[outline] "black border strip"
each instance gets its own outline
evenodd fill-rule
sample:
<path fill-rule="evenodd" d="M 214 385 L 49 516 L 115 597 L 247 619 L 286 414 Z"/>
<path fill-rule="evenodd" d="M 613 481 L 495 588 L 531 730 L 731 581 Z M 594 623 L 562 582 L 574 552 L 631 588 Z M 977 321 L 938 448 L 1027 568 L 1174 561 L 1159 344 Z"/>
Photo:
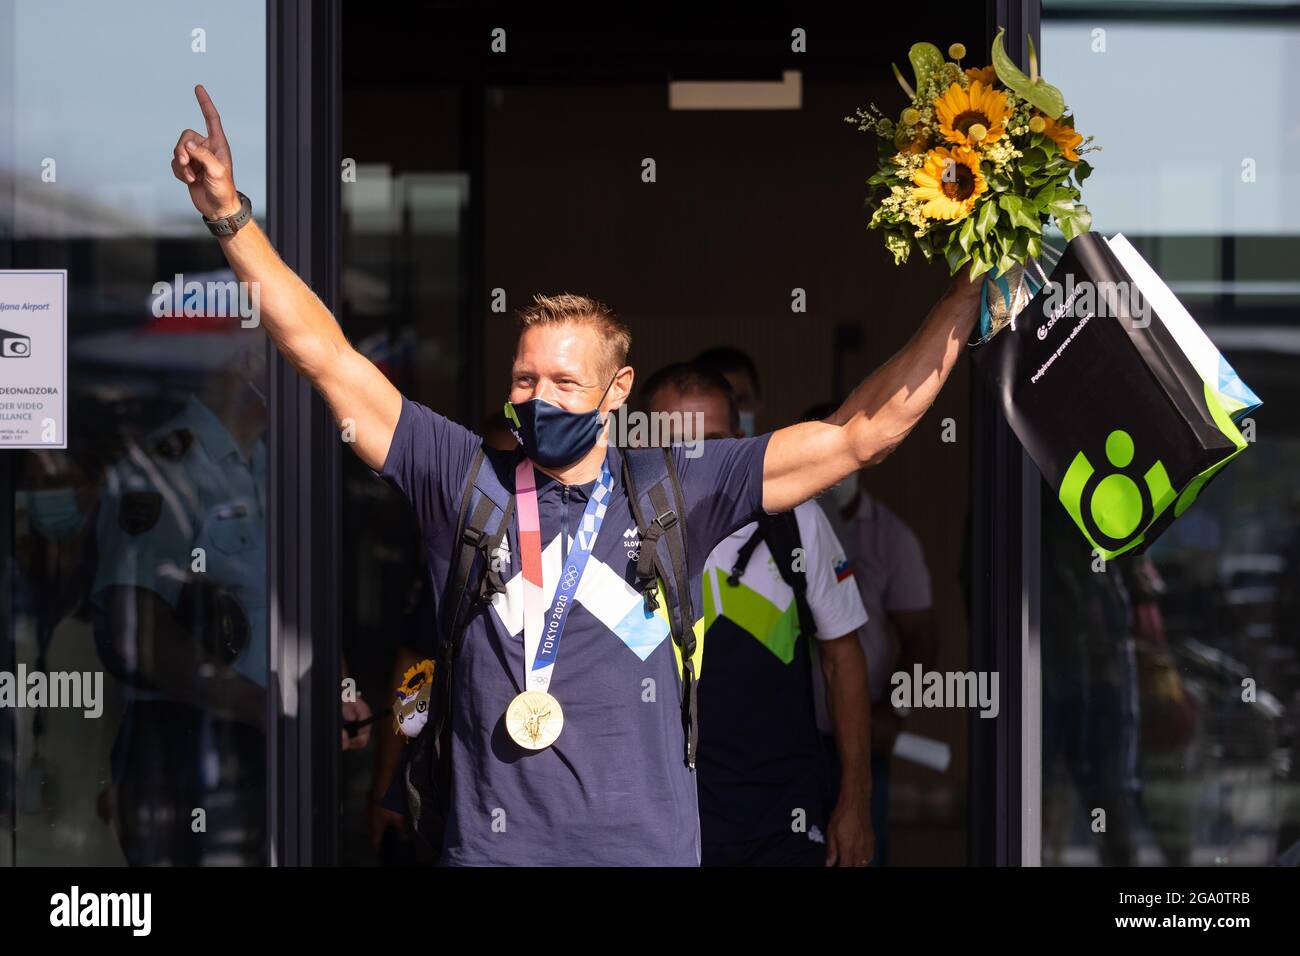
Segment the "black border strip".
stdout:
<path fill-rule="evenodd" d="M 326 405 L 267 342 L 270 377 L 270 463 L 267 495 L 271 678 L 268 685 L 268 769 L 267 806 L 268 862 L 274 865 L 330 865 L 338 861 L 339 688 L 339 436 Z M 284 260 L 334 312 L 339 302 L 340 183 L 339 158 L 341 33 L 339 0 L 267 0 L 267 63 L 268 225 L 270 239 Z"/>

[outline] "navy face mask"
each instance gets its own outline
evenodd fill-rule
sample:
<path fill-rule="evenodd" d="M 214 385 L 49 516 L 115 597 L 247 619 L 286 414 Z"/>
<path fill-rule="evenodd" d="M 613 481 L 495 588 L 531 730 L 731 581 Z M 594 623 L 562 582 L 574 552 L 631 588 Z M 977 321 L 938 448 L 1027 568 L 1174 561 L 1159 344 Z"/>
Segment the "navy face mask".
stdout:
<path fill-rule="evenodd" d="M 505 402 L 504 413 L 514 435 L 526 454 L 532 461 L 545 467 L 560 467 L 574 463 L 587 454 L 596 443 L 604 424 L 598 409 L 613 382 L 612 378 L 595 409 L 581 413 L 572 412 L 538 398 L 521 403 Z"/>

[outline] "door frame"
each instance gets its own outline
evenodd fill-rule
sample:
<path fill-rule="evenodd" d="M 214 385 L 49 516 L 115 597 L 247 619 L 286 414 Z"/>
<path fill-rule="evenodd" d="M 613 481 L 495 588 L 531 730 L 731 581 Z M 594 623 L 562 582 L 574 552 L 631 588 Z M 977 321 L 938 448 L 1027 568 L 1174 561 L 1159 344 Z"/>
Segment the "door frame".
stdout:
<path fill-rule="evenodd" d="M 969 861 L 972 865 L 1041 866 L 1041 671 L 1040 667 L 1041 477 L 1007 422 L 991 389 L 975 374 L 971 382 L 972 431 L 969 603 L 970 639 L 968 668 L 977 672 L 998 672 L 1003 696 L 998 720 L 985 720 L 972 710 L 969 720 Z M 987 38 L 990 43 L 999 26 L 1006 26 L 1006 51 L 1022 69 L 1028 66 L 1027 34 L 1033 37 L 1035 49 L 1041 51 L 1041 0 L 988 0 Z"/>
<path fill-rule="evenodd" d="M 326 404 L 268 341 L 269 399 L 268 547 L 267 558 L 270 653 L 267 701 L 267 859 L 272 866 L 334 865 L 338 858 L 340 692 L 339 577 L 340 438 Z M 340 302 L 340 187 L 339 158 L 341 37 L 339 0 L 267 0 L 267 221 L 270 240 L 283 259 L 335 314 Z"/>

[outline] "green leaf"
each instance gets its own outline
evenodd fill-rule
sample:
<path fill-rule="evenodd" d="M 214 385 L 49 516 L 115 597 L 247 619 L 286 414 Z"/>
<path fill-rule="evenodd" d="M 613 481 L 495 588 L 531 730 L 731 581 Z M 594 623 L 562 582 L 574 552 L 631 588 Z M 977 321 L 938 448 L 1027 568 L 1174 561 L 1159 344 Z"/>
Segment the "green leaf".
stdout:
<path fill-rule="evenodd" d="M 1041 238 L 1038 236 L 1030 236 L 1027 241 L 1026 246 L 1027 259 L 1037 259 L 1041 257 Z"/>
<path fill-rule="evenodd" d="M 1053 215 L 1064 237 L 1068 241 L 1086 232 L 1091 228 L 1092 220 L 1090 212 L 1086 206 L 1080 203 L 1065 203 L 1053 205 Z"/>
<path fill-rule="evenodd" d="M 991 200 L 984 200 L 977 215 L 976 232 L 981 240 L 985 239 L 990 229 L 996 224 L 998 216 L 996 203 Z"/>
<path fill-rule="evenodd" d="M 1064 98 L 1059 89 L 1045 82 L 1041 75 L 1035 82 L 1019 69 L 1003 47 L 1003 36 L 1006 28 L 1000 27 L 992 45 L 992 62 L 999 80 L 1008 88 L 1055 121 L 1065 110 Z"/>
<path fill-rule="evenodd" d="M 1008 253 L 1001 256 L 998 261 L 997 266 L 998 270 L 996 274 L 999 277 L 1006 274 L 1010 270 L 1019 264 L 1013 256 Z"/>
<path fill-rule="evenodd" d="M 1055 179 L 1050 179 L 1028 198 L 1030 202 L 1039 215 L 1049 213 L 1049 207 L 1053 202 L 1061 200 L 1073 201 L 1073 195 L 1067 191 L 1063 191 Z"/>
<path fill-rule="evenodd" d="M 994 263 L 983 258 L 978 255 L 972 257 L 971 263 L 970 276 L 972 279 L 992 269 Z"/>
<path fill-rule="evenodd" d="M 1057 221 L 1064 237 L 1068 241 L 1090 230 L 1092 222 L 1091 214 L 1087 207 L 1081 204 L 1074 204 L 1072 214 L 1064 217 L 1058 216 Z"/>
<path fill-rule="evenodd" d="M 969 254 L 959 249 L 950 248 L 946 253 L 945 257 L 950 271 L 950 275 L 955 274 L 960 267 L 971 258 Z"/>
<path fill-rule="evenodd" d="M 963 252 L 969 252 L 971 244 L 975 236 L 975 228 L 976 224 L 974 215 L 967 215 L 958 231 L 958 241 Z"/>
<path fill-rule="evenodd" d="M 1073 216 L 1066 218 L 1058 218 L 1057 223 L 1067 243 L 1088 230 L 1082 227 Z"/>
<path fill-rule="evenodd" d="M 1030 233 L 1023 231 L 1018 230 L 1006 253 L 1011 256 L 1015 261 L 1022 263 L 1026 261 L 1029 257 L 1028 252 L 1028 245 L 1030 240 L 1034 238 Z"/>
<path fill-rule="evenodd" d="M 1012 185 L 1011 181 L 1005 177 L 1000 175 L 991 174 L 986 177 L 986 181 L 991 190 L 999 193 L 1007 191 Z"/>
<path fill-rule="evenodd" d="M 1055 150 L 1055 144 L 1049 140 L 1045 144 L 1035 145 L 1025 150 L 1020 164 L 1022 169 L 1028 165 L 1036 168 L 1047 164 L 1052 158 L 1051 150 Z"/>
<path fill-rule="evenodd" d="M 1022 226 L 1037 234 L 1041 232 L 1041 226 L 1034 207 L 1026 197 L 1007 193 L 1000 196 L 998 200 L 999 206 L 1008 214 L 1012 226 Z"/>
<path fill-rule="evenodd" d="M 1074 172 L 1076 181 L 1081 184 L 1093 171 L 1093 167 L 1088 163 L 1082 159 L 1076 164 Z"/>
<path fill-rule="evenodd" d="M 922 42 L 914 44 L 910 49 L 908 57 L 914 71 L 916 91 L 919 95 L 932 76 L 942 70 L 944 62 L 944 55 L 935 44 Z"/>
<path fill-rule="evenodd" d="M 1049 215 L 1059 220 L 1069 218 L 1073 218 L 1080 206 L 1071 199 L 1057 199 L 1048 204 L 1047 211 Z"/>

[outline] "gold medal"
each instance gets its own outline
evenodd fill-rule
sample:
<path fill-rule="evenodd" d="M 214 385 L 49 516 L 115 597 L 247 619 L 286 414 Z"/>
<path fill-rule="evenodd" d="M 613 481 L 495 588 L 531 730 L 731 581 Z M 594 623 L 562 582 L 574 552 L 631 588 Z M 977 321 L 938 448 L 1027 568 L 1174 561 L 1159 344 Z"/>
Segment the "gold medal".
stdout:
<path fill-rule="evenodd" d="M 526 691 L 516 696 L 509 705 L 505 717 L 506 729 L 513 740 L 523 748 L 531 750 L 541 750 L 551 745 L 559 736 L 563 726 L 563 712 L 557 700 L 548 693 L 540 691 Z"/>

